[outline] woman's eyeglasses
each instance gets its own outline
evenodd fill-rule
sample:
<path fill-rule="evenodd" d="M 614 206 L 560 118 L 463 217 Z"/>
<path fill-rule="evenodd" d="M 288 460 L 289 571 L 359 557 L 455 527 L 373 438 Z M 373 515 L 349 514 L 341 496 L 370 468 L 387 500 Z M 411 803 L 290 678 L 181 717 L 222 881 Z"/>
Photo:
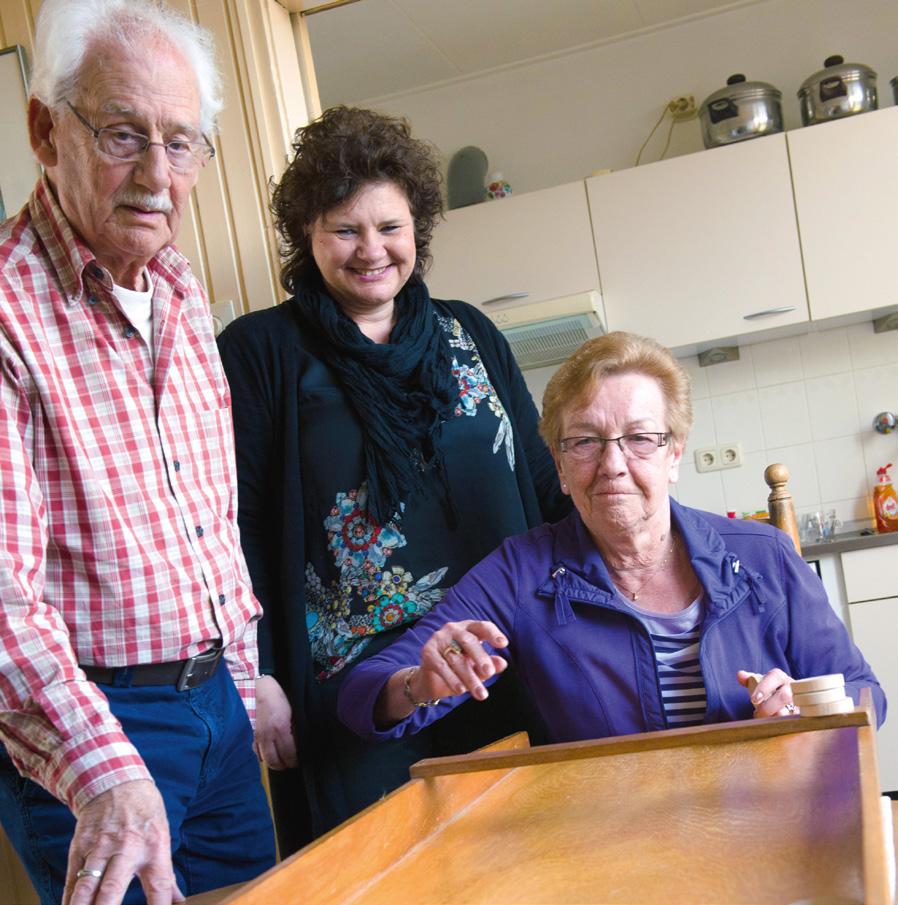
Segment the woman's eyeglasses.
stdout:
<path fill-rule="evenodd" d="M 560 441 L 561 452 L 566 454 L 576 461 L 595 461 L 604 453 L 606 444 L 616 442 L 623 455 L 629 458 L 649 458 L 661 447 L 669 444 L 670 432 L 639 432 L 612 438 L 606 438 L 591 436 L 565 438 Z"/>

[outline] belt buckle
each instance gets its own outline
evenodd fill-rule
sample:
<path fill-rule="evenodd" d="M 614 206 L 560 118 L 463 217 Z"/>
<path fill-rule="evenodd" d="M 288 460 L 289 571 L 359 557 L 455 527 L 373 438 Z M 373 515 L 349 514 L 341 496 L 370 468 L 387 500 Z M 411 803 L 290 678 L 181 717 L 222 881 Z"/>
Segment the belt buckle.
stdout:
<path fill-rule="evenodd" d="M 223 647 L 214 647 L 185 661 L 176 686 L 177 691 L 182 691 L 194 688 L 201 684 L 213 674 L 222 655 Z"/>

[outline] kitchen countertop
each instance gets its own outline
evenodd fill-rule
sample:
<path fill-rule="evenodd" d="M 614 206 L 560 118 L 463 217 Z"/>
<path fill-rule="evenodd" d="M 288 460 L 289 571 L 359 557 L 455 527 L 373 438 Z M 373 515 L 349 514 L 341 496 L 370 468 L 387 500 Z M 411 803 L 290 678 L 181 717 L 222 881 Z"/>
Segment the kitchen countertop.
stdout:
<path fill-rule="evenodd" d="M 856 524 L 850 523 L 844 526 L 847 530 L 838 530 L 831 541 L 803 544 L 802 549 L 802 556 L 806 559 L 813 559 L 825 555 L 831 555 L 845 553 L 851 551 L 898 544 L 898 531 L 880 534 L 875 533 L 868 522 L 861 522 Z M 874 533 L 865 534 L 866 530 Z"/>

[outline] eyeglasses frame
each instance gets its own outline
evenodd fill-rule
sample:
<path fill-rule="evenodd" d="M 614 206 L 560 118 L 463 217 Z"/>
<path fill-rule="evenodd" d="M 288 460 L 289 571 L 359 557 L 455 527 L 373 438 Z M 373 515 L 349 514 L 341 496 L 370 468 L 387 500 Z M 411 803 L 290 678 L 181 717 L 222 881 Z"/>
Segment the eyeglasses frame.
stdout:
<path fill-rule="evenodd" d="M 178 169 L 171 161 L 168 155 L 168 147 L 171 142 L 151 142 L 149 137 L 140 132 L 131 133 L 146 140 L 145 146 L 138 156 L 133 158 L 120 158 L 103 150 L 99 145 L 99 138 L 101 133 L 105 132 L 124 131 L 114 129 L 94 127 L 86 118 L 67 98 L 65 103 L 82 125 L 91 132 L 99 151 L 112 159 L 124 162 L 135 162 L 143 157 L 151 146 L 160 146 L 166 151 L 166 159 L 173 168 Z M 178 140 L 190 146 L 192 155 L 197 164 L 196 169 L 202 168 L 216 156 L 216 150 L 204 133 L 201 142 L 190 141 L 182 139 Z M 205 149 L 204 155 L 205 159 L 198 158 L 193 148 Z"/>
<path fill-rule="evenodd" d="M 586 435 L 563 438 L 559 442 L 560 451 L 564 454 L 569 454 L 573 452 L 565 446 L 572 441 L 588 439 L 599 441 L 601 445 L 593 458 L 600 458 L 604 453 L 608 443 L 616 442 L 621 453 L 628 458 L 647 458 L 654 454 L 655 449 L 665 447 L 670 443 L 671 432 L 643 431 L 634 431 L 627 434 L 612 438 L 606 438 Z M 652 436 L 656 438 L 657 445 L 648 456 L 643 457 L 632 453 L 624 447 L 621 441 L 630 436 Z"/>

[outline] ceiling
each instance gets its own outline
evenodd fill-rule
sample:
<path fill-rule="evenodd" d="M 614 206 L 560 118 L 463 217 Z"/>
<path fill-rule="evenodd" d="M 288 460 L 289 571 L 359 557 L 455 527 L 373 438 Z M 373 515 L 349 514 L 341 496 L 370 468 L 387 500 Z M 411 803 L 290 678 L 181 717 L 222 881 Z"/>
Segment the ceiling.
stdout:
<path fill-rule="evenodd" d="M 761 1 L 751 0 L 723 3 L 719 0 L 363 0 L 306 17 L 322 106 L 339 103 L 354 104 L 421 88 L 426 85 L 471 77 L 487 71 L 613 41 Z"/>

